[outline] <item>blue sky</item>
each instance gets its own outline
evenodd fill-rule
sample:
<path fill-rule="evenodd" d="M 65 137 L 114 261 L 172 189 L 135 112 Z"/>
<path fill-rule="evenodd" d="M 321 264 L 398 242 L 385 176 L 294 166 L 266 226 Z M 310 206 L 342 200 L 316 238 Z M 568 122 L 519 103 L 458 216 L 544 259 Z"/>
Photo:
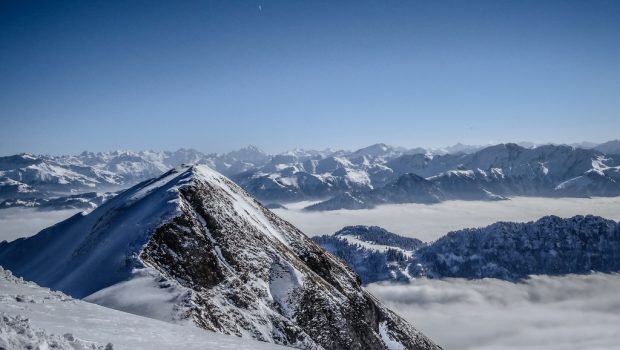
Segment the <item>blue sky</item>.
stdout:
<path fill-rule="evenodd" d="M 19 152 L 52 153 L 73 153 L 85 150 L 194 148 L 205 151 L 222 152 L 252 143 L 272 153 L 296 147 L 351 149 L 378 142 L 411 147 L 416 146 L 438 147 L 459 142 L 475 144 L 515 141 L 556 142 L 603 141 L 620 137 L 620 2 L 616 1 L 322 1 L 41 1 L 0 1 L 0 155 Z"/>

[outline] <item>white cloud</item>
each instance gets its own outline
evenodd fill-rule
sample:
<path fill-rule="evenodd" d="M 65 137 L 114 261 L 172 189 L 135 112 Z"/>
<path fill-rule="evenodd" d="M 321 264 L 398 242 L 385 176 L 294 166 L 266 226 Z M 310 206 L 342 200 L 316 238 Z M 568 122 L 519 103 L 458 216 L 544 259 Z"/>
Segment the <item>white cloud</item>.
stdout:
<path fill-rule="evenodd" d="M 324 212 L 304 212 L 299 208 L 309 204 L 305 202 L 301 205 L 291 205 L 290 210 L 282 209 L 274 210 L 278 215 L 294 224 L 307 234 L 311 236 L 323 234 L 330 234 L 348 225 L 377 225 L 395 233 L 428 241 L 434 240 L 450 231 L 466 228 L 486 226 L 498 221 L 511 221 L 520 222 L 536 220 L 543 216 L 552 214 L 564 217 L 591 214 L 615 220 L 620 220 L 620 197 L 604 198 L 540 198 L 519 197 L 504 201 L 448 201 L 432 205 L 414 204 L 385 205 L 369 210 L 343 210 Z"/>
<path fill-rule="evenodd" d="M 620 274 L 597 274 L 587 275 L 571 275 L 559 277 L 534 276 L 522 283 L 513 283 L 494 279 L 474 280 L 453 279 L 437 280 L 420 279 L 406 285 L 374 284 L 368 286 L 368 290 L 430 337 L 447 349 L 483 350 L 544 349 L 548 350 L 617 349 L 620 342 Z"/>
<path fill-rule="evenodd" d="M 31 236 L 43 229 L 61 221 L 81 211 L 73 209 L 54 211 L 41 211 L 30 208 L 9 208 L 0 210 L 0 241 L 6 240 L 10 241 L 17 238 Z"/>

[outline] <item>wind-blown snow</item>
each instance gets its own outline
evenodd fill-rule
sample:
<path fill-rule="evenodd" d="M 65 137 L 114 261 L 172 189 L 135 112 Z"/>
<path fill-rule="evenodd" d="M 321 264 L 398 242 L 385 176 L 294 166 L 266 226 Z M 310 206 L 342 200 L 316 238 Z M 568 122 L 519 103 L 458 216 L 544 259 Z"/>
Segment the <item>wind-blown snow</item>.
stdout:
<path fill-rule="evenodd" d="M 12 276 L 6 271 L 0 268 L 0 313 L 5 313 L 12 317 L 22 316 L 28 318 L 33 327 L 43 329 L 47 334 L 62 335 L 69 333 L 82 343 L 95 343 L 104 346 L 111 342 L 114 350 L 160 350 L 179 349 L 196 350 L 200 349 L 221 350 L 250 350 L 285 349 L 284 347 L 210 332 L 195 327 L 181 326 L 119 311 L 71 298 L 61 293 L 37 286 Z M 2 337 L 2 327 L 0 327 L 0 340 Z"/>
<path fill-rule="evenodd" d="M 163 280 L 160 274 L 149 268 L 135 269 L 130 279 L 103 289 L 84 298 L 83 300 L 107 307 L 163 321 L 179 323 L 189 323 L 188 319 L 184 317 L 189 311 L 190 295 L 189 291 L 173 281 Z"/>

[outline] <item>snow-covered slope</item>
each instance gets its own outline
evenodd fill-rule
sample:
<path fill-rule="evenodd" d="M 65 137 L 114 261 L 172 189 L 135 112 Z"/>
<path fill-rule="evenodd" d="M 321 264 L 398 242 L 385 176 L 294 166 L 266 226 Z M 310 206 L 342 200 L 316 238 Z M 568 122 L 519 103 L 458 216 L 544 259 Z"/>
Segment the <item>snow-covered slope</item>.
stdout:
<path fill-rule="evenodd" d="M 47 289 L 15 277 L 10 272 L 0 268 L 0 347 L 8 350 L 19 349 L 51 349 L 74 350 L 90 349 L 105 350 L 163 350 L 176 349 L 249 350 L 286 349 L 277 345 L 204 331 L 196 327 L 186 327 L 118 311 L 72 298 L 60 292 Z"/>
<path fill-rule="evenodd" d="M 126 311 L 183 324 L 193 324 L 208 330 L 308 349 L 384 349 L 387 344 L 398 343 L 409 349 L 434 349 L 438 347 L 395 314 L 382 306 L 360 286 L 359 277 L 342 262 L 326 252 L 293 226 L 263 207 L 234 183 L 208 167 L 202 165 L 175 168 L 160 177 L 141 183 L 111 199 L 87 215 L 79 214 L 30 238 L 0 244 L 0 264 L 10 269 L 17 275 L 74 296 Z"/>

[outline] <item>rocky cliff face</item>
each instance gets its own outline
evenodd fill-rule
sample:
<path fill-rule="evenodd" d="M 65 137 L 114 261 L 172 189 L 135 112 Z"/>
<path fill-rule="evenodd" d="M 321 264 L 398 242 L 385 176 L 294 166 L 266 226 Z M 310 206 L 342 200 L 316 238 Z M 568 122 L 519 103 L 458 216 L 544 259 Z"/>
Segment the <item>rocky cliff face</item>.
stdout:
<path fill-rule="evenodd" d="M 396 345 L 409 349 L 439 349 L 435 344 L 377 301 L 361 287 L 360 278 L 341 261 L 325 251 L 293 226 L 263 207 L 234 183 L 205 166 L 175 168 L 161 177 L 138 185 L 110 200 L 86 216 L 76 216 L 31 238 L 0 244 L 0 263 L 18 275 L 50 287 L 109 306 L 149 316 L 194 324 L 204 329 L 307 349 L 386 349 Z"/>

